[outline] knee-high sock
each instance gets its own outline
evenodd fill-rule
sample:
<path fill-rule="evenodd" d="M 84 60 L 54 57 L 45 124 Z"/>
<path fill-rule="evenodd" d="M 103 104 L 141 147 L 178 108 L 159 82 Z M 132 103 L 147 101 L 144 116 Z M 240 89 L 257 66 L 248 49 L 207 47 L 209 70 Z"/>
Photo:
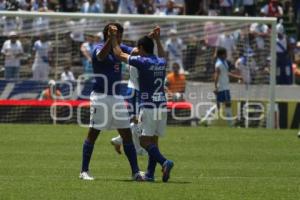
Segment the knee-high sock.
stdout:
<path fill-rule="evenodd" d="M 155 170 L 157 163 L 157 161 L 150 155 L 149 154 L 148 160 L 148 164 L 147 171 L 146 175 L 150 177 L 154 177 Z"/>
<path fill-rule="evenodd" d="M 233 126 L 232 111 L 231 107 L 225 107 L 225 113 L 227 120 L 227 122 L 230 127 Z"/>
<path fill-rule="evenodd" d="M 86 140 L 85 141 L 83 145 L 82 160 L 82 167 L 81 171 L 83 172 L 83 171 L 87 172 L 89 169 L 89 165 L 91 157 L 93 152 L 94 146 L 95 145 L 91 143 Z"/>
<path fill-rule="evenodd" d="M 135 148 L 133 143 L 125 143 L 123 140 L 123 145 L 124 151 L 127 157 L 131 167 L 132 173 L 133 174 L 137 173 L 138 171 L 139 173 L 139 169 L 137 161 L 137 156 Z"/>
<path fill-rule="evenodd" d="M 166 159 L 160 152 L 158 148 L 155 144 L 150 144 L 146 149 L 149 155 L 150 156 L 156 161 L 162 165 L 163 165 L 163 164 L 166 160 Z"/>

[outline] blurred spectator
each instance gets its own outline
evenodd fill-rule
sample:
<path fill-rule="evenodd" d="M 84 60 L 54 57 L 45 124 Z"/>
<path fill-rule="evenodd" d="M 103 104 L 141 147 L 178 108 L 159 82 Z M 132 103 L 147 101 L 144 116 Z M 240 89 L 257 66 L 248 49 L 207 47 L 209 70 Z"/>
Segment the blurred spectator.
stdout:
<path fill-rule="evenodd" d="M 70 69 L 71 69 L 69 65 L 65 67 L 64 66 L 64 70 L 62 74 L 61 75 L 61 81 L 68 81 L 72 82 L 76 80 L 75 79 L 73 73 Z"/>
<path fill-rule="evenodd" d="M 34 30 L 36 35 L 40 35 L 46 32 L 49 28 L 50 21 L 49 20 L 47 17 L 36 17 L 38 18 L 34 18 L 32 25 L 32 26 Z M 47 6 L 48 5 L 46 0 L 35 0 L 32 5 L 32 10 L 35 11 L 42 12 L 46 12 L 50 11 Z"/>
<path fill-rule="evenodd" d="M 23 21 L 22 18 L 18 17 L 8 16 L 3 16 L 0 21 L 0 27 L 4 27 L 3 28 L 3 34 L 4 36 L 8 36 L 10 32 L 14 31 L 18 31 L 22 29 L 23 25 Z M 1 28 L 0 29 L 1 31 Z"/>
<path fill-rule="evenodd" d="M 184 8 L 183 4 L 176 3 L 175 0 L 168 0 L 166 3 L 165 9 L 164 9 L 162 14 L 167 15 L 182 15 L 184 12 Z"/>
<path fill-rule="evenodd" d="M 41 96 L 40 94 L 39 100 L 50 100 L 63 99 L 62 96 L 62 95 L 61 91 L 57 88 L 56 83 L 54 80 L 49 80 L 48 85 L 48 87 L 42 91 Z"/>
<path fill-rule="evenodd" d="M 296 46 L 294 58 L 293 69 L 294 76 L 295 78 L 295 82 L 296 84 L 300 84 L 300 42 L 298 42 Z"/>
<path fill-rule="evenodd" d="M 102 42 L 104 38 L 103 35 L 103 33 L 101 32 L 99 32 L 95 34 L 94 37 L 94 46 L 93 44 L 94 47 L 98 44 Z"/>
<path fill-rule="evenodd" d="M 233 12 L 233 2 L 234 4 L 233 0 L 219 0 L 220 8 L 220 15 L 223 16 L 231 16 Z"/>
<path fill-rule="evenodd" d="M 201 7 L 203 4 L 205 0 L 204 1 L 202 0 L 186 0 L 184 1 L 185 3 L 185 14 L 188 15 L 197 15 L 202 14 L 204 13 L 204 9 Z"/>
<path fill-rule="evenodd" d="M 217 16 L 219 12 L 220 8 L 219 0 L 210 0 L 208 6 L 208 16 Z"/>
<path fill-rule="evenodd" d="M 48 36 L 44 34 L 41 34 L 39 40 L 35 41 L 33 48 L 34 60 L 32 67 L 33 76 L 33 80 L 37 80 L 44 81 L 48 80 L 48 78 L 50 70 L 50 64 L 52 60 L 52 46 L 50 42 L 48 40 Z"/>
<path fill-rule="evenodd" d="M 180 68 L 179 64 L 175 62 L 172 66 L 172 72 L 171 72 L 167 75 L 166 82 L 166 86 L 168 94 L 169 99 L 170 99 L 173 101 L 180 101 L 184 100 L 183 95 L 185 91 L 186 81 L 185 75 L 179 73 Z"/>
<path fill-rule="evenodd" d="M 88 35 L 88 33 L 85 37 L 85 41 L 81 46 L 80 50 L 83 56 L 82 60 L 82 64 L 84 69 L 84 73 L 91 74 L 93 72 L 92 63 L 92 55 L 94 47 L 94 39 L 92 35 Z"/>
<path fill-rule="evenodd" d="M 175 62 L 179 64 L 180 68 L 180 73 L 184 73 L 183 62 L 183 52 L 182 52 L 185 47 L 183 42 L 182 39 L 177 36 L 177 30 L 173 29 L 172 28 L 169 32 L 169 38 L 166 40 L 165 45 L 165 49 L 168 53 L 168 62 L 172 64 Z"/>
<path fill-rule="evenodd" d="M 74 12 L 78 11 L 78 8 L 79 0 L 59 0 L 60 8 L 61 11 L 64 12 Z"/>
<path fill-rule="evenodd" d="M 6 80 L 14 79 L 18 79 L 19 77 L 19 70 L 21 65 L 20 60 L 20 59 L 23 54 L 23 48 L 21 43 L 18 39 L 17 33 L 15 32 L 10 32 L 9 35 L 9 39 L 4 42 L 1 52 L 5 57 L 4 65 L 5 69 L 4 75 Z"/>
<path fill-rule="evenodd" d="M 204 34 L 205 42 L 207 47 L 215 48 L 217 44 L 218 36 L 219 32 L 220 33 L 222 29 L 223 31 L 224 24 L 212 21 L 207 21 L 209 22 L 205 22 L 204 27 Z M 209 11 L 209 16 L 217 16 L 217 10 L 212 9 L 210 10 Z"/>
<path fill-rule="evenodd" d="M 31 0 L 18 0 L 19 4 L 19 6 L 18 6 L 20 10 L 29 11 L 31 10 Z"/>
<path fill-rule="evenodd" d="M 276 47 L 277 57 L 277 75 L 276 80 L 277 78 L 277 84 L 284 84 L 284 85 L 293 83 L 292 66 L 291 60 L 288 54 L 288 48 L 286 36 L 284 32 L 284 28 L 282 24 L 278 23 L 276 27 L 277 35 Z"/>
<path fill-rule="evenodd" d="M 102 13 L 103 11 L 103 5 L 101 5 L 95 0 L 84 0 L 81 7 L 81 12 L 84 13 Z"/>
<path fill-rule="evenodd" d="M 5 11 L 7 8 L 7 4 L 6 0 L 0 0 L 0 11 Z"/>
<path fill-rule="evenodd" d="M 237 69 L 239 73 L 238 73 L 242 78 L 243 81 L 247 88 L 251 81 L 251 77 L 252 71 L 254 71 L 257 66 L 255 61 L 253 57 L 254 55 L 252 48 L 245 51 L 247 52 L 241 53 L 240 57 L 236 60 L 235 64 L 235 68 Z"/>
<path fill-rule="evenodd" d="M 231 62 L 229 63 L 233 63 L 234 61 L 234 54 L 236 50 L 236 45 L 235 40 L 232 34 L 228 32 L 226 32 L 224 33 L 219 35 L 219 36 L 216 43 L 217 47 L 222 47 L 226 49 L 227 55 L 227 60 Z"/>
<path fill-rule="evenodd" d="M 296 23 L 296 27 L 298 27 L 297 30 L 297 38 L 299 41 L 300 37 L 300 27 L 299 29 L 300 23 L 300 1 L 298 0 L 292 0 L 292 4 L 294 13 L 293 12 L 294 16 L 294 22 Z"/>
<path fill-rule="evenodd" d="M 283 8 L 279 5 L 278 0 L 269 0 L 269 3 L 261 8 L 260 12 L 265 16 L 270 17 L 282 17 L 283 15 Z"/>
<path fill-rule="evenodd" d="M 266 53 L 266 48 L 265 46 L 266 40 L 270 35 L 270 31 L 269 27 L 265 24 L 259 23 L 254 23 L 250 25 L 250 37 L 252 37 L 255 42 L 255 47 L 256 57 L 259 65 L 261 66 L 264 64 L 263 62 L 267 56 Z"/>
<path fill-rule="evenodd" d="M 116 13 L 118 10 L 118 0 L 104 0 L 104 12 L 107 13 Z"/>
<path fill-rule="evenodd" d="M 256 0 L 242 0 L 244 9 L 244 15 L 249 16 L 256 16 Z"/>
<path fill-rule="evenodd" d="M 155 10 L 154 5 L 154 0 L 135 0 L 135 3 L 138 15 L 139 14 L 154 14 Z"/>
<path fill-rule="evenodd" d="M 31 7 L 32 11 L 38 11 L 43 12 L 48 11 L 48 4 L 47 0 L 32 0 L 31 5 L 32 5 Z"/>
<path fill-rule="evenodd" d="M 119 3 L 118 10 L 118 14 L 136 14 L 137 12 L 136 6 L 134 0 L 120 0 Z"/>

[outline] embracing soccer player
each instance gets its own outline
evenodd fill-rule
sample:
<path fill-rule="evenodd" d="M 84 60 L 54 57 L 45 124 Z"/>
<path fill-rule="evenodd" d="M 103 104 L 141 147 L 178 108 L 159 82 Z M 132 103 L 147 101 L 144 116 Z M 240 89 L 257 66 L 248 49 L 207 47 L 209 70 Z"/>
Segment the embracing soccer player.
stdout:
<path fill-rule="evenodd" d="M 172 161 L 165 158 L 161 153 L 158 147 L 158 137 L 163 135 L 166 125 L 167 117 L 166 98 L 164 90 L 164 84 L 166 73 L 166 62 L 165 58 L 154 56 L 154 43 L 151 37 L 155 39 L 158 49 L 158 54 L 163 56 L 163 49 L 160 40 L 160 30 L 158 26 L 150 36 L 145 36 L 139 39 L 137 45 L 139 56 L 131 56 L 122 50 L 116 39 L 117 27 L 112 25 L 110 30 L 113 39 L 112 43 L 114 53 L 118 59 L 135 67 L 138 69 L 140 82 L 140 96 L 141 104 L 140 119 L 142 123 L 142 134 L 140 138 L 141 145 L 148 153 L 149 158 L 147 171 L 144 178 L 149 181 L 154 181 L 154 174 L 157 162 L 161 165 L 163 174 L 162 177 L 163 182 L 167 182 L 170 176 L 170 172 L 174 165 Z"/>
<path fill-rule="evenodd" d="M 91 109 L 90 126 L 87 137 L 83 145 L 82 169 L 79 178 L 86 180 L 91 180 L 95 179 L 89 174 L 89 164 L 93 151 L 95 142 L 100 132 L 100 131 L 110 129 L 117 129 L 123 141 L 123 148 L 131 167 L 132 175 L 133 180 L 140 181 L 144 180 L 144 179 L 139 170 L 136 152 L 132 139 L 132 134 L 130 128 L 130 119 L 123 96 L 120 93 L 120 85 L 117 84 L 121 82 L 121 61 L 114 56 L 112 50 L 112 38 L 109 31 L 110 26 L 117 27 L 117 31 L 114 34 L 114 40 L 120 47 L 123 51 L 129 54 L 134 50 L 126 45 L 121 44 L 123 28 L 119 23 L 110 23 L 105 26 L 103 32 L 104 38 L 104 42 L 96 46 L 93 52 L 92 59 L 93 73 L 97 75 L 93 90 L 90 96 L 91 104 Z"/>

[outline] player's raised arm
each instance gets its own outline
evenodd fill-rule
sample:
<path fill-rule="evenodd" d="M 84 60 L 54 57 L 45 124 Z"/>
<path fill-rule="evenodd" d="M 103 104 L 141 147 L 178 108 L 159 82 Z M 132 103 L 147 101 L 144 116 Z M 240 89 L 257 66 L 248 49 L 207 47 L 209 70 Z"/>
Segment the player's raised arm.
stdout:
<path fill-rule="evenodd" d="M 116 26 L 110 26 L 109 28 L 109 32 L 111 36 L 111 39 L 113 51 L 115 55 L 119 60 L 123 62 L 128 63 L 128 60 L 130 55 L 125 53 L 121 50 L 120 46 L 117 40 L 117 31 L 118 31 Z"/>
<path fill-rule="evenodd" d="M 155 43 L 156 41 L 157 48 L 157 52 L 159 57 L 165 57 L 165 54 L 164 49 L 161 43 L 160 38 L 160 28 L 161 27 L 157 26 L 152 30 L 154 31 L 150 32 L 148 36 L 153 39 L 154 39 Z"/>
<path fill-rule="evenodd" d="M 96 53 L 96 56 L 98 60 L 103 60 L 107 57 L 111 50 L 112 46 L 112 41 L 111 36 L 109 31 L 109 27 L 112 25 L 107 25 L 104 29 L 104 41 L 105 41 L 103 46 L 101 50 Z"/>

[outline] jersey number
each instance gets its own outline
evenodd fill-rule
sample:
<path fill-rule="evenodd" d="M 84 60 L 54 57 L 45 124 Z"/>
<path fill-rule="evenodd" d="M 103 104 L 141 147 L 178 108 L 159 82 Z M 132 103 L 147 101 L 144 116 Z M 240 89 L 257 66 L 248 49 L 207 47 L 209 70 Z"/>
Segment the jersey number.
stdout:
<path fill-rule="evenodd" d="M 158 93 L 161 88 L 163 84 L 163 80 L 161 78 L 157 78 L 156 80 L 155 78 L 154 85 L 157 85 L 158 83 L 158 85 L 155 90 L 154 93 Z"/>

